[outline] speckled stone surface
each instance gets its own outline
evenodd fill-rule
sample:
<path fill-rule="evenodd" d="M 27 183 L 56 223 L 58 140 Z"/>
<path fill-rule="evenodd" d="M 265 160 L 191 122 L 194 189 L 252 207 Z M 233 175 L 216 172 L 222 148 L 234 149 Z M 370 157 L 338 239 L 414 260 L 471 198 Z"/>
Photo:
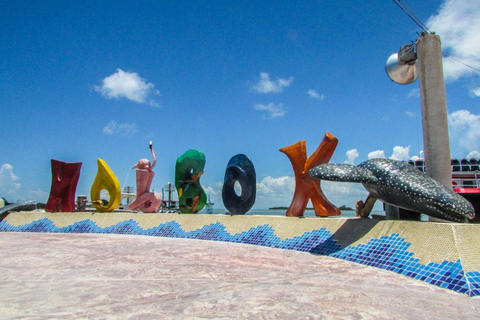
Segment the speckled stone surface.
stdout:
<path fill-rule="evenodd" d="M 210 319 L 476 319 L 480 318 L 480 298 L 468 296 L 387 271 L 334 258 L 301 252 L 241 244 L 174 238 L 94 234 L 11 233 L 3 231 L 0 236 L 0 319 L 7 319 Z"/>

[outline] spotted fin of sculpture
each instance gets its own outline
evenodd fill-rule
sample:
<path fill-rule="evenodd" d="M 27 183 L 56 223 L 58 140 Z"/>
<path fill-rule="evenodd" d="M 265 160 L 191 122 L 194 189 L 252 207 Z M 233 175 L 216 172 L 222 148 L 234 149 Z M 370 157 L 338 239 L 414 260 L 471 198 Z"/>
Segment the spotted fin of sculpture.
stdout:
<path fill-rule="evenodd" d="M 442 219 L 463 222 L 474 217 L 475 213 L 472 204 L 457 193 L 405 162 L 388 159 L 371 159 L 359 164 L 354 170 L 351 165 L 339 164 L 326 164 L 318 166 L 308 171 L 309 176 L 320 179 L 347 182 L 361 182 L 369 194 L 369 196 L 395 206 Z"/>
<path fill-rule="evenodd" d="M 370 183 L 377 183 L 377 177 L 374 176 L 371 171 L 365 169 L 361 167 L 354 166 L 349 164 L 341 164 L 329 163 L 327 164 L 320 165 L 312 169 L 308 172 L 310 176 L 324 180 L 343 182 Z"/>

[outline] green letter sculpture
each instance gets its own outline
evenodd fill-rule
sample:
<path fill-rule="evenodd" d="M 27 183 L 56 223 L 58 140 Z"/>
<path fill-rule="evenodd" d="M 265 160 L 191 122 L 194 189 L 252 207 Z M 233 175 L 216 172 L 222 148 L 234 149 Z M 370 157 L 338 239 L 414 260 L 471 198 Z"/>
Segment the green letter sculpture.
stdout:
<path fill-rule="evenodd" d="M 175 185 L 177 189 L 179 200 L 179 208 L 182 213 L 197 213 L 205 206 L 207 199 L 206 193 L 201 186 L 199 179 L 203 173 L 205 165 L 205 156 L 203 152 L 196 150 L 190 149 L 177 159 L 175 171 Z"/>

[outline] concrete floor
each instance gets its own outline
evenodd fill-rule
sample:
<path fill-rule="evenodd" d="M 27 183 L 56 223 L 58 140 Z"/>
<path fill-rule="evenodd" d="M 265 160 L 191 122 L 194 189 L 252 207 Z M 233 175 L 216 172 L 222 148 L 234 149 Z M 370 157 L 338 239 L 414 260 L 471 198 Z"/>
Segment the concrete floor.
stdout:
<path fill-rule="evenodd" d="M 389 272 L 328 257 L 292 251 L 229 243 L 184 239 L 117 235 L 79 234 L 0 233 L 0 319 L 196 319 L 451 319 L 480 319 L 480 299 L 449 291 Z"/>

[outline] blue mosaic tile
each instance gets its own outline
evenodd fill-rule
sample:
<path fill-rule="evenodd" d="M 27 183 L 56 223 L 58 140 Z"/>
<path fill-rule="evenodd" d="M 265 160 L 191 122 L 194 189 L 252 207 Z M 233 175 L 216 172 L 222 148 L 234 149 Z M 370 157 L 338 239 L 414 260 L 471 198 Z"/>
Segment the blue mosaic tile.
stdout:
<path fill-rule="evenodd" d="M 0 232 L 41 232 L 64 233 L 95 233 L 141 235 L 177 238 L 184 238 L 250 244 L 305 252 L 337 258 L 394 272 L 447 289 L 473 296 L 480 296 L 480 272 L 464 272 L 460 261 L 445 261 L 441 263 L 430 263 L 426 265 L 421 264 L 418 258 L 414 258 L 414 253 L 408 251 L 410 244 L 398 234 L 393 234 L 375 239 L 371 239 L 365 244 L 343 247 L 339 245 L 330 231 L 324 228 L 305 233 L 300 236 L 283 240 L 275 235 L 275 230 L 268 224 L 261 225 L 244 232 L 233 234 L 228 233 L 225 226 L 219 222 L 204 226 L 199 229 L 186 232 L 177 221 L 170 221 L 148 229 L 141 228 L 135 220 L 130 219 L 105 228 L 99 227 L 94 221 L 87 219 L 62 228 L 57 227 L 50 219 L 45 218 L 20 226 L 13 226 L 4 221 L 0 221 Z"/>

